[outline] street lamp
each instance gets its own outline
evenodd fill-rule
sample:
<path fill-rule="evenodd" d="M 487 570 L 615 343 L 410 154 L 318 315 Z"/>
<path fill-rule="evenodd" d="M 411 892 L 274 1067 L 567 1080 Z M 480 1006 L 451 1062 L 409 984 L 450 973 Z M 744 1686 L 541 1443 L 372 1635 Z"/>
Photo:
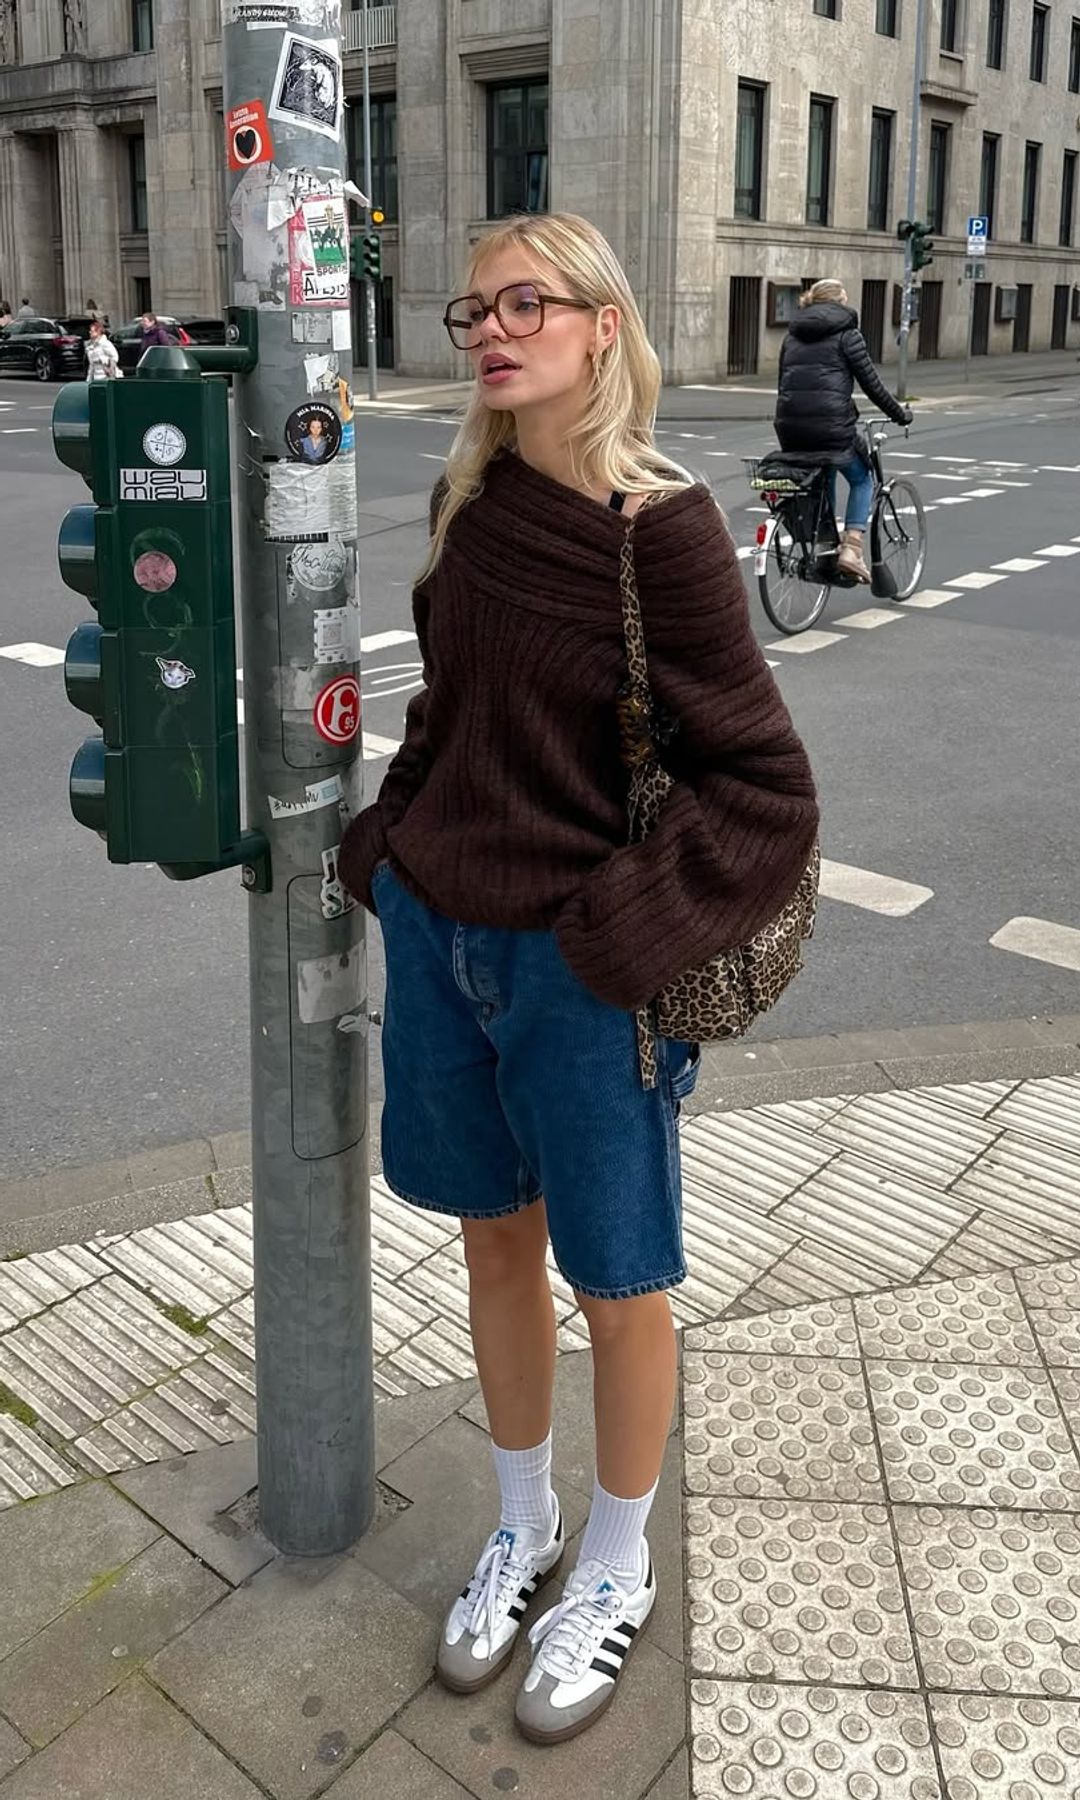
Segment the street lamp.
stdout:
<path fill-rule="evenodd" d="M 914 55 L 914 75 L 908 179 L 907 223 L 916 220 L 918 163 L 921 116 L 921 96 L 926 28 L 926 0 L 917 0 Z M 913 231 L 902 232 L 905 250 L 905 262 L 899 345 L 898 398 L 903 402 L 906 398 L 910 331 L 911 327 L 915 268 L 915 235 Z"/>

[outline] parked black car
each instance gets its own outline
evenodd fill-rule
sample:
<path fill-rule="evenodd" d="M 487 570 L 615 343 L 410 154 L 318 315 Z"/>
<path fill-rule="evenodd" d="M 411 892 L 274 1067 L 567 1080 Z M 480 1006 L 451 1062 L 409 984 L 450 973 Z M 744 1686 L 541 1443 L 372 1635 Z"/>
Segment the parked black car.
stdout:
<path fill-rule="evenodd" d="M 53 319 L 38 317 L 30 319 L 16 319 L 0 332 L 0 377 L 30 373 L 43 382 L 64 378 L 83 378 L 86 369 L 85 346 L 90 321 L 86 317 Z"/>
<path fill-rule="evenodd" d="M 172 316 L 157 314 L 158 322 L 180 343 L 186 341 L 196 345 L 225 343 L 225 327 L 223 319 L 211 317 L 186 317 L 179 319 Z M 142 354 L 141 340 L 142 330 L 141 320 L 137 318 L 111 330 L 110 336 L 118 351 L 121 369 L 130 374 L 137 365 Z"/>

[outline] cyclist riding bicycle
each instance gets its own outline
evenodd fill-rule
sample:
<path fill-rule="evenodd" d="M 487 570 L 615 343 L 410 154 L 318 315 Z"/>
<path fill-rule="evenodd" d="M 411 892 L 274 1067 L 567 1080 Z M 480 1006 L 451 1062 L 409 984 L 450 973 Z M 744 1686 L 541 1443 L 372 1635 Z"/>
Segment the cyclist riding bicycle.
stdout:
<path fill-rule="evenodd" d="M 816 282 L 800 297 L 800 316 L 792 323 L 780 352 L 778 398 L 774 426 L 783 452 L 805 453 L 810 462 L 832 463 L 829 475 L 830 502 L 835 511 L 837 469 L 845 476 L 849 489 L 844 531 L 837 561 L 838 569 L 865 583 L 872 578 L 862 554 L 863 536 L 869 521 L 873 492 L 873 477 L 858 428 L 858 413 L 853 397 L 856 380 L 871 401 L 898 424 L 909 425 L 913 414 L 892 395 L 877 372 L 842 283 L 829 279 Z"/>

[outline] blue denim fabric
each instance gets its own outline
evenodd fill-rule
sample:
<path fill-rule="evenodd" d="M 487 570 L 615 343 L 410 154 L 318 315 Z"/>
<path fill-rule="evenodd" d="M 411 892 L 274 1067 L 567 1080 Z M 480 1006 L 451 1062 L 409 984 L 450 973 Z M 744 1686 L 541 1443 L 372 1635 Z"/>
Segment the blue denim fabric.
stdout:
<path fill-rule="evenodd" d="M 845 528 L 865 530 L 869 522 L 873 496 L 873 477 L 870 467 L 861 455 L 855 454 L 847 464 L 830 469 L 828 479 L 830 505 L 835 513 L 836 506 L 837 474 L 843 475 L 849 487 L 845 524 Z"/>
<path fill-rule="evenodd" d="M 484 1219 L 512 1213 L 543 1196 L 554 1257 L 565 1279 L 580 1293 L 599 1298 L 623 1298 L 674 1286 L 686 1277 L 681 1234 L 681 1190 L 677 1119 L 679 1103 L 695 1086 L 699 1060 L 697 1046 L 660 1040 L 660 1086 L 646 1091 L 640 1081 L 633 1017 L 594 998 L 570 970 L 551 932 L 469 927 L 437 914 L 410 894 L 385 862 L 372 877 L 372 893 L 384 934 L 388 978 L 382 1044 L 385 1084 L 382 1137 L 384 1177 L 396 1195 L 419 1206 L 463 1218 Z"/>

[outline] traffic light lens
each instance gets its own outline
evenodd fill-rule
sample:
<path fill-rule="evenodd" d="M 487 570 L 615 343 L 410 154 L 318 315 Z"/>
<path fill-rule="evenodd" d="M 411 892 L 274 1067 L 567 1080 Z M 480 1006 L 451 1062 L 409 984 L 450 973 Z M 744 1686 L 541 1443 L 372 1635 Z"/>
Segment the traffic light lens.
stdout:
<path fill-rule="evenodd" d="M 376 225 L 382 225 L 385 220 L 385 213 L 380 209 L 376 208 L 371 211 L 372 222 Z"/>
<path fill-rule="evenodd" d="M 96 736 L 85 740 L 74 758 L 70 774 L 69 787 L 70 803 L 73 816 L 80 825 L 104 835 L 106 827 L 105 765 L 105 750 L 103 738 Z"/>

